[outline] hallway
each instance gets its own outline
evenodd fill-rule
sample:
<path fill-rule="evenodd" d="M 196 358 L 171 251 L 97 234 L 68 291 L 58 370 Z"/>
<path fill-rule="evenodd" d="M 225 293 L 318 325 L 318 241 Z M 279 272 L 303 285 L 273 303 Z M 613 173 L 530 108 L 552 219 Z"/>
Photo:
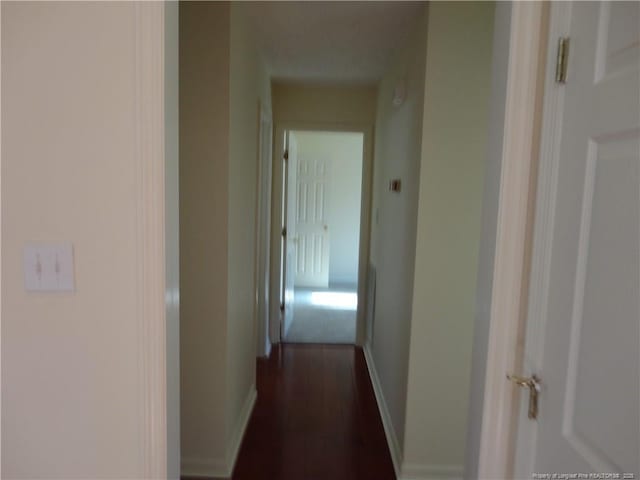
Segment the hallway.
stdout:
<path fill-rule="evenodd" d="M 353 346 L 303 345 L 289 344 L 274 348 L 269 360 L 258 360 L 257 373 L 258 399 L 241 447 L 233 477 L 234 480 L 359 480 L 394 480 L 395 476 L 382 425 L 362 350 Z"/>

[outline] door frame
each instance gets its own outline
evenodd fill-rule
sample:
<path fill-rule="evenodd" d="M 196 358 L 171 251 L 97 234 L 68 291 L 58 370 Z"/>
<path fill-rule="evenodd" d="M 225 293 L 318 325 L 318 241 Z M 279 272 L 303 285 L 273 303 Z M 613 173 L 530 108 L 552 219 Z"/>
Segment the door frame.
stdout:
<path fill-rule="evenodd" d="M 560 126 L 554 117 L 545 116 L 543 125 L 541 106 L 544 97 L 544 115 L 555 109 L 560 100 L 561 89 L 545 83 L 544 76 L 547 53 L 555 52 L 555 44 L 547 44 L 547 38 L 555 38 L 557 26 L 558 5 L 553 4 L 549 13 L 549 5 L 541 2 L 512 2 L 502 158 L 492 295 L 491 302 L 478 473 L 480 479 L 513 478 L 516 451 L 514 447 L 520 410 L 520 391 L 505 378 L 508 372 L 519 372 L 524 350 L 523 333 L 527 327 L 528 292 L 529 282 L 539 282 L 539 278 L 530 277 L 530 266 L 542 261 L 539 256 L 532 258 L 533 220 L 543 214 L 544 206 L 536 211 L 536 196 L 541 199 L 548 195 L 549 177 L 552 173 L 544 161 L 540 166 L 540 182 L 538 186 L 538 152 L 542 152 L 542 158 L 548 157 Z M 552 93 L 545 96 L 545 88 Z M 542 128 L 542 143 L 539 135 Z"/>
<path fill-rule="evenodd" d="M 283 169 L 284 131 L 314 131 L 337 132 L 351 132 L 363 134 L 363 160 L 360 223 L 360 233 L 358 275 L 358 303 L 356 319 L 356 335 L 355 344 L 359 346 L 364 345 L 366 334 L 366 327 L 365 316 L 366 312 L 367 274 L 370 245 L 371 207 L 373 168 L 373 127 L 367 124 L 355 123 L 296 122 L 274 122 L 274 142 L 272 174 L 271 248 L 270 309 L 269 332 L 271 343 L 280 343 L 280 322 L 281 250 L 281 238 L 283 206 Z"/>
<path fill-rule="evenodd" d="M 552 71 L 556 63 L 556 43 L 549 43 L 544 59 L 547 74 L 544 79 L 544 92 L 538 163 L 537 189 L 535 203 L 535 217 L 532 222 L 530 235 L 531 249 L 531 265 L 527 285 L 535 286 L 535 290 L 527 291 L 528 303 L 522 311 L 523 325 L 522 358 L 526 354 L 536 369 L 540 368 L 542 361 L 547 299 L 550 278 L 552 229 L 554 222 L 554 210 L 557 188 L 561 134 L 564 106 L 564 85 L 555 83 L 555 76 Z M 514 450 L 512 464 L 514 474 L 533 471 L 533 466 L 537 433 L 537 423 L 524 423 L 515 421 L 526 418 L 528 402 L 520 400 L 520 405 L 513 417 L 515 424 L 512 429 Z M 549 25 L 546 33 L 549 40 L 569 36 L 572 5 L 570 2 L 552 2 L 549 11 Z M 522 428 L 523 424 L 532 428 Z M 530 318 L 536 320 L 525 321 Z"/>
<path fill-rule="evenodd" d="M 271 346 L 269 331 L 270 306 L 271 302 L 270 294 L 271 242 L 271 211 L 272 183 L 273 149 L 273 126 L 271 110 L 260 101 L 258 107 L 258 169 L 256 194 L 256 216 L 255 223 L 256 227 L 255 268 L 255 302 L 254 309 L 257 327 L 257 355 L 261 357 L 269 357 Z M 263 209 L 262 200 L 265 195 L 268 200 L 267 208 Z M 267 138 L 264 133 L 268 134 L 269 141 L 265 151 L 263 141 Z M 261 317 L 263 306 L 265 316 Z M 264 291 L 269 292 L 265 298 Z"/>

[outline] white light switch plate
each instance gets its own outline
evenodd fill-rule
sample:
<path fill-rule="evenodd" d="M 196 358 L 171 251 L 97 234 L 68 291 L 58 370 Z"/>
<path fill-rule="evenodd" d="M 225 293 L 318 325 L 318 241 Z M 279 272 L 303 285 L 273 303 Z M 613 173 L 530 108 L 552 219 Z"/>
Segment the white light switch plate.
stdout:
<path fill-rule="evenodd" d="M 59 244 L 31 244 L 25 245 L 23 257 L 24 261 L 25 289 L 29 292 L 69 292 L 74 291 L 74 272 L 73 247 L 71 243 L 63 243 Z"/>

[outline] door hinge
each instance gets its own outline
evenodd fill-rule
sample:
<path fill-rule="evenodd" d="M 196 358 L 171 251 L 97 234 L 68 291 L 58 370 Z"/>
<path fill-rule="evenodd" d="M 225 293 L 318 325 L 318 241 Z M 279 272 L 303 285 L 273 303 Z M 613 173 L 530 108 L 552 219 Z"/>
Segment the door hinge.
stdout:
<path fill-rule="evenodd" d="M 284 152 L 283 157 L 285 161 L 288 160 L 289 156 L 289 152 L 287 148 Z"/>
<path fill-rule="evenodd" d="M 282 236 L 286 238 L 287 234 L 287 230 L 286 227 L 283 227 L 281 233 Z"/>
<path fill-rule="evenodd" d="M 283 312 L 285 311 L 285 303 L 283 302 L 281 302 L 280 307 L 280 311 Z"/>
<path fill-rule="evenodd" d="M 555 81 L 560 84 L 565 84 L 567 79 L 567 74 L 569 51 L 569 47 L 570 41 L 569 37 L 560 37 L 558 41 Z"/>

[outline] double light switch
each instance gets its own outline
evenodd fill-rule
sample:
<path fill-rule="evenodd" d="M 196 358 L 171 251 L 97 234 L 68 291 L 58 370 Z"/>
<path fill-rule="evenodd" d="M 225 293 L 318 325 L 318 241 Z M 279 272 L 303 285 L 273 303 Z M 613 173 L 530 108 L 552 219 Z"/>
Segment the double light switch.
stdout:
<path fill-rule="evenodd" d="M 24 247 L 24 253 L 23 257 L 24 265 L 25 289 L 29 292 L 69 292 L 74 291 L 74 274 L 73 247 L 71 243 L 62 243 L 60 244 L 29 244 Z"/>

